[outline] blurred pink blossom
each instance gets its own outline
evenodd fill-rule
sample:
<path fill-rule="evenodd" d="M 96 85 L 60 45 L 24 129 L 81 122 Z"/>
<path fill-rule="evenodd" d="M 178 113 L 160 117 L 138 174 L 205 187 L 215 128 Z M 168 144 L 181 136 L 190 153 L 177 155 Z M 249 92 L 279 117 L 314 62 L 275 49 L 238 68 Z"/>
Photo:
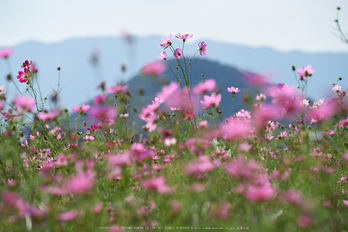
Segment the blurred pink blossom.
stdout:
<path fill-rule="evenodd" d="M 105 90 L 110 93 L 115 94 L 123 92 L 128 88 L 128 84 L 120 85 L 122 84 L 118 84 L 114 87 L 110 87 Z"/>
<path fill-rule="evenodd" d="M 0 50 L 0 58 L 4 58 L 5 59 L 9 57 L 13 52 L 13 49 L 8 48 L 4 48 Z"/>
<path fill-rule="evenodd" d="M 15 105 L 23 109 L 25 113 L 26 112 L 30 111 L 34 108 L 36 101 L 30 97 L 27 97 L 23 95 L 16 97 L 13 101 Z"/>
<path fill-rule="evenodd" d="M 149 63 L 143 66 L 141 70 L 141 74 L 142 73 L 146 75 L 151 75 L 156 76 L 162 74 L 166 69 L 167 68 L 165 64 L 164 64 L 160 61 L 155 61 L 150 63 Z"/>
<path fill-rule="evenodd" d="M 158 178 L 154 178 L 147 180 L 143 180 L 141 183 L 142 186 L 147 189 L 152 189 L 157 191 L 158 193 L 163 194 L 167 194 L 173 192 L 173 189 L 169 187 L 166 185 L 166 181 L 164 177 L 156 177 Z"/>
<path fill-rule="evenodd" d="M 310 65 L 307 66 L 305 68 L 305 65 L 302 69 L 298 69 L 297 72 L 300 76 L 300 78 L 305 79 L 309 76 L 311 76 L 314 72 L 316 70 L 312 69 L 312 66 Z"/>
<path fill-rule="evenodd" d="M 81 106 L 75 105 L 71 108 L 73 111 L 81 114 L 87 111 L 90 107 L 90 105 L 88 105 L 82 104 Z"/>
<path fill-rule="evenodd" d="M 42 112 L 37 114 L 37 117 L 42 120 L 47 121 L 45 120 L 50 120 L 54 119 L 60 115 L 60 114 L 59 110 L 54 110 L 56 111 L 47 112 L 49 113 Z"/>
<path fill-rule="evenodd" d="M 88 193 L 93 188 L 95 180 L 94 181 L 94 177 L 92 173 L 82 172 L 79 173 L 71 177 L 67 180 L 65 185 L 66 189 L 70 191 L 71 193 L 76 194 Z"/>
<path fill-rule="evenodd" d="M 194 87 L 193 89 L 193 93 L 197 94 L 195 95 L 200 95 L 204 93 L 212 91 L 216 86 L 216 83 L 214 79 L 208 79 L 203 82 L 201 82 Z"/>

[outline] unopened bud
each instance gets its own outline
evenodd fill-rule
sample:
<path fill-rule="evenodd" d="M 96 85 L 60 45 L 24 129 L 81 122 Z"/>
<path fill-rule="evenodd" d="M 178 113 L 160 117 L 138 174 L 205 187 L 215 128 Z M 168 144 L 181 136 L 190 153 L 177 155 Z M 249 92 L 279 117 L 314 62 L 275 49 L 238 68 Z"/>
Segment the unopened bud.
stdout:
<path fill-rule="evenodd" d="M 126 71 L 126 66 L 127 65 L 123 64 L 121 66 L 121 71 L 124 72 Z"/>
<path fill-rule="evenodd" d="M 295 71 L 296 70 L 294 64 L 292 67 L 292 71 Z"/>
<path fill-rule="evenodd" d="M 59 67 L 56 69 L 59 71 L 62 69 Z"/>

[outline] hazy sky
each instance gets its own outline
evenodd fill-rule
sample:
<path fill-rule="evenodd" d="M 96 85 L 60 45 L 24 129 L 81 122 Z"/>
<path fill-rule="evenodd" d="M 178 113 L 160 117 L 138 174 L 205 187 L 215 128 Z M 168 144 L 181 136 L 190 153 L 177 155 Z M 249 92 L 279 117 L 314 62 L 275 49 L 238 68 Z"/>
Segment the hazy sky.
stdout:
<path fill-rule="evenodd" d="M 348 52 L 348 46 L 340 41 L 335 35 L 336 6 L 341 6 L 340 19 L 344 33 L 348 35 L 348 0 L 177 0 L 173 1 L 157 0 L 63 0 L 56 1 L 45 0 L 0 0 L 0 46 L 12 46 L 28 40 L 35 40 L 47 42 L 56 42 L 75 37 L 98 36 L 120 36 L 122 29 L 136 35 L 158 35 L 163 38 L 169 34 L 192 33 L 195 40 L 207 39 L 253 46 L 265 46 L 284 51 L 294 50 L 311 51 L 309 52 L 322 51 Z"/>

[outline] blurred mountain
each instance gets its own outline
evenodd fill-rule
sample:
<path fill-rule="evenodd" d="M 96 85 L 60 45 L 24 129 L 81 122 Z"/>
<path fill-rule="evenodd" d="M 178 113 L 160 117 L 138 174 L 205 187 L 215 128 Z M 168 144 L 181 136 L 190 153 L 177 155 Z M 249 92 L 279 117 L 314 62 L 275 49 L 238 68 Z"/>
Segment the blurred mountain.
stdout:
<path fill-rule="evenodd" d="M 156 59 L 163 50 L 158 45 L 162 36 L 151 36 L 147 37 L 137 37 L 119 38 L 115 37 L 97 38 L 76 38 L 57 43 L 48 44 L 32 41 L 20 44 L 14 47 L 14 52 L 8 60 L 9 66 L 4 60 L 0 60 L 0 84 L 4 84 L 10 99 L 14 96 L 19 94 L 13 84 L 6 81 L 6 76 L 10 71 L 14 80 L 23 92 L 25 85 L 18 82 L 16 77 L 24 60 L 33 60 L 39 68 L 38 78 L 43 95 L 49 98 L 57 88 L 58 81 L 62 89 L 58 97 L 59 104 L 69 109 L 76 104 L 85 103 L 101 92 L 95 88 L 100 82 L 105 81 L 107 86 L 113 86 L 121 81 L 126 82 L 130 80 L 139 73 L 140 68 L 145 64 Z M 289 52 L 281 52 L 268 48 L 255 48 L 206 40 L 208 51 L 204 58 L 210 61 L 218 62 L 225 67 L 230 66 L 242 71 L 247 71 L 264 74 L 271 77 L 271 83 L 285 83 L 289 85 L 297 85 L 290 66 L 295 65 L 297 69 L 311 64 L 315 71 L 313 75 L 309 80 L 308 94 L 312 99 L 316 100 L 329 95 L 331 85 L 340 77 L 344 78 L 341 84 L 345 89 L 348 85 L 348 71 L 347 67 L 348 53 L 307 53 L 295 51 Z M 193 41 L 194 37 L 185 43 L 184 53 L 187 59 L 191 58 L 197 49 L 198 41 Z M 218 80 L 220 77 L 218 73 L 201 70 L 197 70 L 198 74 L 206 73 L 206 78 L 214 78 Z M 231 86 L 241 87 L 235 79 L 231 78 L 224 88 Z M 182 42 L 173 37 L 173 46 L 182 48 Z M 56 67 L 61 67 L 60 78 Z M 53 103 L 48 102 L 48 108 L 53 108 Z M 171 52 L 167 49 L 168 58 L 172 57 Z M 125 66 L 125 72 L 121 71 L 121 66 Z M 196 58 L 201 56 L 197 53 L 194 60 L 195 65 Z"/>

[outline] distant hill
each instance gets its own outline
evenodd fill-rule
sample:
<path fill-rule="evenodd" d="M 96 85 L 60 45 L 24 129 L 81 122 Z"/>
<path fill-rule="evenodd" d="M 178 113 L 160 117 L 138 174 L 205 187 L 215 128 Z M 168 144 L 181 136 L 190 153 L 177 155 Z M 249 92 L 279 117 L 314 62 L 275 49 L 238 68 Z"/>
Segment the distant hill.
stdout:
<path fill-rule="evenodd" d="M 158 47 L 162 36 L 151 36 L 147 37 L 137 37 L 128 42 L 123 39 L 114 37 L 96 38 L 76 38 L 57 43 L 48 44 L 32 41 L 20 44 L 14 47 L 15 51 L 9 59 L 13 77 L 16 81 L 17 72 L 21 70 L 20 66 L 25 59 L 32 60 L 37 63 L 39 70 L 39 80 L 43 94 L 49 97 L 57 87 L 58 79 L 57 67 L 61 67 L 60 80 L 62 91 L 58 98 L 61 105 L 69 109 L 74 105 L 85 103 L 98 94 L 96 87 L 101 81 L 106 81 L 107 86 L 112 86 L 121 81 L 129 81 L 136 75 L 142 66 L 148 62 L 155 60 L 163 49 Z M 271 73 L 274 78 L 273 83 L 286 83 L 290 85 L 297 85 L 290 67 L 294 65 L 298 68 L 311 64 L 315 71 L 309 82 L 308 95 L 315 100 L 328 95 L 332 84 L 339 77 L 344 78 L 341 84 L 345 89 L 348 85 L 348 53 L 307 53 L 295 51 L 291 52 L 281 52 L 268 48 L 256 48 L 205 40 L 208 46 L 207 60 L 218 62 L 222 65 L 234 67 L 242 71 L 248 71 L 256 73 Z M 4 84 L 10 97 L 18 94 L 13 86 L 4 79 L 9 69 L 4 61 L 0 59 L 0 84 Z M 185 46 L 185 56 L 190 59 L 197 48 L 198 42 L 190 39 Z M 91 60 L 92 51 L 99 51 L 98 65 L 92 65 Z M 205 73 L 207 78 L 220 78 L 216 75 L 200 69 L 199 74 Z M 173 38 L 173 46 L 182 47 L 181 41 Z M 121 64 L 126 64 L 126 73 L 121 73 Z M 23 91 L 25 84 L 17 83 Z M 172 56 L 167 48 L 168 58 Z M 195 57 L 201 57 L 197 53 Z"/>

